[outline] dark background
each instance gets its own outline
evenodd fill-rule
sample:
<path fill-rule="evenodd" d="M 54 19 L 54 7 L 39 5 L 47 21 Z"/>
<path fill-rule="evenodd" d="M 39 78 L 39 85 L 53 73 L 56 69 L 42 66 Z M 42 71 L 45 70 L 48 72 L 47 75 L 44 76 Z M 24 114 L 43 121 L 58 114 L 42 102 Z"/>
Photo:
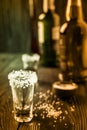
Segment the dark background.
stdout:
<path fill-rule="evenodd" d="M 42 12 L 43 4 L 42 6 L 43 0 L 34 0 L 34 7 L 35 5 L 34 12 L 35 10 L 34 17 L 32 18 L 30 17 L 29 10 L 29 0 L 0 0 L 0 52 L 4 52 L 23 53 L 29 53 L 30 51 L 31 46 L 30 45 L 32 41 L 31 36 L 31 32 L 33 24 L 34 26 L 34 33 L 36 33 L 36 40 L 37 38 L 37 31 L 34 24 L 36 23 L 38 16 Z M 65 20 L 65 12 L 67 0 L 55 0 L 56 10 L 56 11 L 60 16 L 61 23 L 62 25 Z M 82 0 L 82 3 L 84 18 L 87 23 L 87 0 Z"/>

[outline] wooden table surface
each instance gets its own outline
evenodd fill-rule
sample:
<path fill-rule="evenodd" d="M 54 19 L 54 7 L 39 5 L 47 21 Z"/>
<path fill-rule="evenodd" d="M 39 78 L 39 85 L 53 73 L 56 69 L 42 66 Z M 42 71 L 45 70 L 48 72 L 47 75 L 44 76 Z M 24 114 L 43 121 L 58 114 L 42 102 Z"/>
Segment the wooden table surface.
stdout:
<path fill-rule="evenodd" d="M 12 100 L 11 89 L 9 85 L 7 76 L 10 71 L 15 70 L 22 69 L 23 67 L 21 59 L 21 54 L 0 54 L 0 130 L 87 130 L 87 86 L 85 85 L 83 85 L 79 86 L 79 87 L 75 94 L 67 98 L 62 98 L 58 95 L 54 94 L 52 91 L 52 83 L 57 80 L 57 69 L 45 68 L 39 68 L 38 71 L 38 76 L 39 80 L 38 85 L 35 89 L 34 98 L 34 109 L 33 114 L 34 112 L 34 117 L 32 121 L 28 123 L 19 123 L 15 121 L 13 116 L 12 109 L 13 111 Z"/>

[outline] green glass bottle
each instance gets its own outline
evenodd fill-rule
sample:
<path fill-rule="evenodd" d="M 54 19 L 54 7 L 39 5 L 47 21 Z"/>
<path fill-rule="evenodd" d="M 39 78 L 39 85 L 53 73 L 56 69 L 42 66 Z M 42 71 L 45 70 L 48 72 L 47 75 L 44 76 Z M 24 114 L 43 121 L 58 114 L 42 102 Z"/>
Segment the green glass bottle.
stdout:
<path fill-rule="evenodd" d="M 57 67 L 58 65 L 58 46 L 60 35 L 59 36 L 60 22 L 60 18 L 58 14 L 56 13 L 55 12 L 54 0 L 44 0 L 43 3 L 43 13 L 39 15 L 38 22 L 38 39 L 40 51 L 41 57 L 41 63 L 43 66 L 50 67 Z"/>
<path fill-rule="evenodd" d="M 60 36 L 61 38 L 59 46 L 59 58 L 60 68 L 59 79 L 62 81 L 72 81 L 78 83 L 82 83 L 86 81 L 87 79 L 87 25 L 85 21 L 83 20 L 82 7 L 81 0 L 68 0 L 66 11 L 66 22 L 61 26 L 60 31 Z"/>

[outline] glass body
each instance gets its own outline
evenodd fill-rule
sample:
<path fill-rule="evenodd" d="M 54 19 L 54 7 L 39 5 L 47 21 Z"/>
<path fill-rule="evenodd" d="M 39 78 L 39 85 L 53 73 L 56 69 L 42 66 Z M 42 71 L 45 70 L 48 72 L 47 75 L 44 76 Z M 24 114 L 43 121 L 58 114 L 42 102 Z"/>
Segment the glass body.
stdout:
<path fill-rule="evenodd" d="M 14 117 L 16 121 L 21 122 L 28 122 L 32 120 L 33 116 L 33 99 L 34 91 L 34 87 L 37 81 L 37 77 L 35 72 L 29 71 L 30 72 L 24 71 L 15 71 L 11 72 L 8 76 L 8 77 L 10 84 L 12 92 L 13 102 Z"/>
<path fill-rule="evenodd" d="M 44 0 L 49 3 L 47 4 L 49 5 L 43 6 L 48 8 L 47 9 L 46 12 L 45 12 L 41 14 L 40 15 L 38 19 L 38 39 L 40 51 L 41 57 L 41 62 L 43 66 L 53 67 L 58 66 L 58 47 L 57 49 L 59 41 L 59 35 L 60 23 L 59 19 L 60 21 L 59 15 L 55 13 L 53 3 L 54 2 L 50 0 L 48 1 Z"/>
<path fill-rule="evenodd" d="M 81 5 L 81 1 L 78 2 L 78 0 L 70 0 L 67 2 L 71 1 L 71 5 L 69 2 L 67 9 L 68 9 L 66 12 L 66 22 L 62 25 L 60 30 L 61 36 L 61 41 L 59 47 L 59 51 L 60 49 L 59 55 L 60 69 L 61 71 L 59 75 L 59 79 L 62 81 L 73 81 L 77 83 L 83 83 L 87 78 L 87 46 L 87 24 L 83 21 L 82 14 Z"/>

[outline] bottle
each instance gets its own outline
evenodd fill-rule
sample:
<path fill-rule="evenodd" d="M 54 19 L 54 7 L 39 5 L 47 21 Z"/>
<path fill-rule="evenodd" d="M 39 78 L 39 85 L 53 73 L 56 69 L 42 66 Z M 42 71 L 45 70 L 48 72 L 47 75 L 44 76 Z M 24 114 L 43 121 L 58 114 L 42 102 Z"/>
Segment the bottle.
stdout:
<path fill-rule="evenodd" d="M 36 19 L 37 21 L 36 9 L 35 4 L 36 6 L 35 0 L 29 0 L 29 8 L 30 22 L 30 29 L 29 27 L 30 31 L 30 52 L 28 53 L 35 53 L 39 54 L 39 49 L 37 37 L 37 24 Z"/>
<path fill-rule="evenodd" d="M 83 19 L 82 7 L 81 0 L 68 0 L 66 11 L 66 22 L 61 26 L 60 31 L 60 36 L 61 38 L 59 46 L 59 60 L 60 72 L 58 76 L 60 81 L 62 82 L 69 81 L 71 82 L 72 81 L 76 83 L 85 83 L 85 82 L 87 79 L 87 27 L 86 23 Z"/>
<path fill-rule="evenodd" d="M 38 41 L 40 50 L 41 60 L 41 64 L 46 67 L 57 67 L 58 65 L 58 46 L 60 35 L 59 37 L 60 23 L 60 18 L 58 14 L 56 13 L 55 12 L 54 0 L 44 0 L 43 3 L 43 13 L 39 15 L 38 22 Z"/>

